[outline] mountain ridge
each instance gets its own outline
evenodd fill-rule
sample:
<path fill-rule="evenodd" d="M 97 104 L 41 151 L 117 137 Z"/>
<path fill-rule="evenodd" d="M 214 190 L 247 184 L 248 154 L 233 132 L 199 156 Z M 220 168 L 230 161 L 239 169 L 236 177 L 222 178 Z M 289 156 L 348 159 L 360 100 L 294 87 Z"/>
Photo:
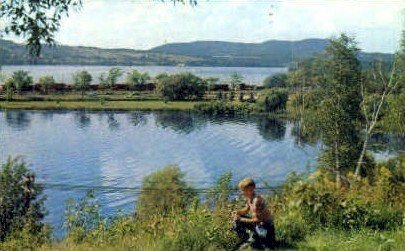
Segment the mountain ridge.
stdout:
<path fill-rule="evenodd" d="M 315 53 L 320 53 L 325 49 L 328 43 L 328 39 L 311 38 L 293 41 L 285 40 L 269 40 L 258 43 L 245 43 L 221 41 L 198 41 L 182 43 L 171 43 L 155 47 L 149 50 L 137 50 L 125 48 L 109 48 L 107 49 L 95 47 L 57 45 L 53 47 L 45 46 L 43 48 L 41 56 L 36 62 L 37 64 L 54 65 L 146 65 L 165 65 L 169 66 L 184 65 L 190 66 L 253 67 L 288 67 L 293 61 L 297 61 L 311 56 Z M 24 45 L 13 42 L 8 40 L 0 39 L 0 65 L 32 64 L 33 62 L 29 56 Z M 393 59 L 393 54 L 383 53 L 374 53 L 360 52 L 359 57 L 363 64 L 370 62 L 376 59 L 387 61 Z"/>

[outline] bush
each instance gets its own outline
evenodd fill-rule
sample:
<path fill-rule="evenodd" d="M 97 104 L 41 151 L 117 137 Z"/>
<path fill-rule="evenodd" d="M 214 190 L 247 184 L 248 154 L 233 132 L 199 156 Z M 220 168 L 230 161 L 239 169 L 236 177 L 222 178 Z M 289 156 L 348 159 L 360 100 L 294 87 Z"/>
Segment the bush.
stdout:
<path fill-rule="evenodd" d="M 13 78 L 9 77 L 11 78 L 7 78 L 5 82 L 5 86 L 6 100 L 9 101 L 13 99 L 14 89 L 14 87 Z"/>
<path fill-rule="evenodd" d="M 17 92 L 21 92 L 23 90 L 27 89 L 33 82 L 33 80 L 31 76 L 29 76 L 29 72 L 27 71 L 20 70 L 15 72 L 11 75 L 13 86 Z"/>
<path fill-rule="evenodd" d="M 136 87 L 145 85 L 150 78 L 149 74 L 145 72 L 146 73 L 142 73 L 136 70 L 132 70 L 134 71 L 128 73 L 127 75 L 126 82 L 132 90 L 135 90 Z"/>
<path fill-rule="evenodd" d="M 196 199 L 196 195 L 192 188 L 188 186 L 184 180 L 184 175 L 177 166 L 169 166 L 150 175 L 144 178 L 142 188 L 138 200 L 136 214 L 149 217 L 154 214 L 167 214 L 173 211 L 183 211 L 190 205 L 192 201 Z"/>
<path fill-rule="evenodd" d="M 230 116 L 241 115 L 245 115 L 249 114 L 253 112 L 253 109 L 251 105 L 247 103 L 237 103 L 225 102 L 215 101 L 213 102 L 196 104 L 194 107 L 195 110 L 201 113 L 209 115 L 215 115 L 213 116 L 219 115 Z"/>
<path fill-rule="evenodd" d="M 403 195 L 399 192 L 393 192 L 397 190 L 403 191 L 404 187 L 403 184 L 392 182 L 392 175 L 387 168 L 381 168 L 375 181 L 371 183 L 366 179 L 358 181 L 349 175 L 348 179 L 352 180 L 350 188 L 338 187 L 335 181 L 331 180 L 328 174 L 323 171 L 319 170 L 314 173 L 308 178 L 296 178 L 292 180 L 285 186 L 281 196 L 273 198 L 275 203 L 273 210 L 279 215 L 299 215 L 311 229 L 325 228 L 333 228 L 345 230 L 356 230 L 364 228 L 382 230 L 394 230 L 402 225 L 404 206 L 402 202 L 404 200 Z"/>
<path fill-rule="evenodd" d="M 103 74 L 99 75 L 100 87 L 105 88 L 105 87 L 109 88 L 113 88 L 113 87 L 117 82 L 119 77 L 120 78 L 123 74 L 123 73 L 121 69 L 116 67 L 114 67 L 110 69 L 109 70 L 106 78 L 105 79 Z"/>
<path fill-rule="evenodd" d="M 204 95 L 207 90 L 208 86 L 206 81 L 190 73 L 182 73 L 168 76 L 163 76 L 163 75 L 158 78 L 157 90 L 163 98 L 170 100 L 178 100 L 197 99 L 201 99 Z"/>
<path fill-rule="evenodd" d="M 92 77 L 90 73 L 84 70 L 82 71 L 80 71 L 74 74 L 73 78 L 74 84 L 75 89 L 81 91 L 82 95 L 83 96 L 84 96 L 86 89 L 87 91 L 90 87 L 90 84 L 92 80 Z"/>
<path fill-rule="evenodd" d="M 39 236 L 45 232 L 45 225 L 41 221 L 46 213 L 43 205 L 45 198 L 41 196 L 43 188 L 35 182 L 35 176 L 26 168 L 26 164 L 19 158 L 9 158 L 6 163 L 1 166 L 0 173 L 0 242 L 12 236 L 18 235 L 22 232 L 34 236 Z M 43 237 L 47 237 L 46 233 Z"/>
<path fill-rule="evenodd" d="M 278 89 L 276 90 L 266 90 L 261 93 L 256 103 L 256 109 L 261 112 L 276 112 L 280 110 L 285 110 L 288 99 L 288 92 L 283 90 Z"/>
<path fill-rule="evenodd" d="M 64 222 L 64 226 L 67 230 L 68 234 L 67 238 L 77 243 L 83 241 L 91 232 L 100 227 L 104 220 L 101 216 L 99 208 L 99 204 L 95 197 L 94 191 L 88 191 L 85 197 L 78 202 L 77 202 L 72 199 L 66 200 L 66 213 Z"/>
<path fill-rule="evenodd" d="M 55 81 L 53 77 L 51 76 L 44 76 L 39 79 L 39 84 L 43 93 L 47 94 L 52 85 L 56 84 L 55 83 Z"/>
<path fill-rule="evenodd" d="M 286 87 L 287 85 L 287 74 L 283 73 L 276 73 L 275 75 L 269 76 L 264 79 L 263 84 L 266 88 L 282 87 Z"/>

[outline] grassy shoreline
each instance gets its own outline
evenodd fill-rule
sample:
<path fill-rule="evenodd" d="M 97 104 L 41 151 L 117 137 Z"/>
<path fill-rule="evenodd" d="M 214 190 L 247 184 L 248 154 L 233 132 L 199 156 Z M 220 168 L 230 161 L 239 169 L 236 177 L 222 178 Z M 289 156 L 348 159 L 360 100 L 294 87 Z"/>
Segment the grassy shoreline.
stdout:
<path fill-rule="evenodd" d="M 194 109 L 194 105 L 200 102 L 182 101 L 172 101 L 168 102 L 160 101 L 107 101 L 105 102 L 95 101 L 24 101 L 11 101 L 7 102 L 0 102 L 0 109 L 13 109 L 36 110 L 83 110 L 106 111 L 110 110 L 119 111 L 139 110 L 152 111 L 157 111 L 161 110 L 170 111 L 168 110 L 177 111 L 190 111 Z"/>

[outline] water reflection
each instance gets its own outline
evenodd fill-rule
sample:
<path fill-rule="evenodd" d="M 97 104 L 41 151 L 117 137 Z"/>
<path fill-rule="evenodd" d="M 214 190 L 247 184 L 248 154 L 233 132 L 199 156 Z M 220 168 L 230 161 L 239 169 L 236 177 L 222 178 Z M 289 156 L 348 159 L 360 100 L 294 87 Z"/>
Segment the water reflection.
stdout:
<path fill-rule="evenodd" d="M 115 114 L 113 113 L 108 113 L 107 119 L 108 125 L 108 126 L 110 129 L 115 131 L 119 129 L 120 128 L 120 124 L 118 120 L 115 118 Z"/>
<path fill-rule="evenodd" d="M 31 120 L 30 113 L 26 111 L 21 111 L 5 111 L 4 113 L 6 122 L 9 127 L 19 130 L 25 130 L 30 126 Z"/>
<path fill-rule="evenodd" d="M 155 117 L 156 125 L 164 129 L 168 128 L 176 132 L 184 134 L 188 134 L 198 128 L 200 128 L 208 121 L 197 117 L 190 113 L 186 112 L 156 112 Z"/>
<path fill-rule="evenodd" d="M 90 115 L 86 112 L 84 111 L 74 112 L 74 120 L 77 126 L 82 129 L 87 127 L 91 124 L 91 120 Z"/>
<path fill-rule="evenodd" d="M 263 117 L 259 117 L 256 122 L 260 134 L 264 139 L 272 141 L 275 140 L 280 140 L 284 138 L 285 137 L 286 129 L 286 122 L 282 120 L 271 119 Z"/>
<path fill-rule="evenodd" d="M 295 138 L 295 140 L 296 144 L 300 146 L 305 145 L 310 145 L 314 146 L 315 144 L 319 142 L 320 138 L 320 130 L 319 130 L 313 126 L 310 126 L 305 123 L 305 121 L 296 121 L 293 125 L 291 132 L 291 133 Z"/>
<path fill-rule="evenodd" d="M 143 126 L 146 125 L 147 121 L 146 114 L 142 112 L 130 112 L 128 115 L 128 119 L 129 123 L 135 127 L 139 126 Z"/>
<path fill-rule="evenodd" d="M 395 134 L 373 133 L 375 134 L 372 134 L 369 141 L 370 149 L 373 151 L 377 152 L 381 152 L 385 151 L 389 153 L 394 153 L 404 151 L 405 147 L 405 135 Z"/>

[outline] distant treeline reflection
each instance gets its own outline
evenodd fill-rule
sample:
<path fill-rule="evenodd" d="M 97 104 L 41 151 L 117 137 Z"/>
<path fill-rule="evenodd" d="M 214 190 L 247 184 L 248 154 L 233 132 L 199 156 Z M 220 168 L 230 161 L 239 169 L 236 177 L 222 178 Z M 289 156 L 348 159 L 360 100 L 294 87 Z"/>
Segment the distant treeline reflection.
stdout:
<path fill-rule="evenodd" d="M 162 111 L 146 112 L 142 111 L 124 112 L 100 112 L 78 111 L 37 111 L 34 113 L 39 113 L 44 120 L 52 121 L 55 115 L 62 114 L 71 113 L 73 118 L 74 124 L 80 129 L 86 129 L 91 126 L 93 120 L 102 121 L 111 131 L 119 130 L 122 123 L 127 123 L 134 127 L 145 126 L 149 123 L 154 123 L 160 128 L 171 130 L 180 134 L 189 134 L 196 130 L 200 130 L 209 125 L 238 124 L 253 125 L 263 139 L 270 141 L 283 140 L 286 136 L 286 132 L 292 135 L 297 145 L 307 144 L 312 146 L 319 143 L 320 136 L 315 129 L 313 133 L 303 135 L 300 122 L 291 120 L 270 118 L 263 116 L 215 116 L 198 114 L 193 112 L 169 111 Z M 372 150 L 377 151 L 382 151 L 387 150 L 397 152 L 404 148 L 405 144 L 405 136 L 400 134 L 376 133 L 371 138 Z M 10 111 L 4 111 L 6 125 L 17 130 L 26 130 L 31 124 L 33 111 L 15 110 Z"/>

